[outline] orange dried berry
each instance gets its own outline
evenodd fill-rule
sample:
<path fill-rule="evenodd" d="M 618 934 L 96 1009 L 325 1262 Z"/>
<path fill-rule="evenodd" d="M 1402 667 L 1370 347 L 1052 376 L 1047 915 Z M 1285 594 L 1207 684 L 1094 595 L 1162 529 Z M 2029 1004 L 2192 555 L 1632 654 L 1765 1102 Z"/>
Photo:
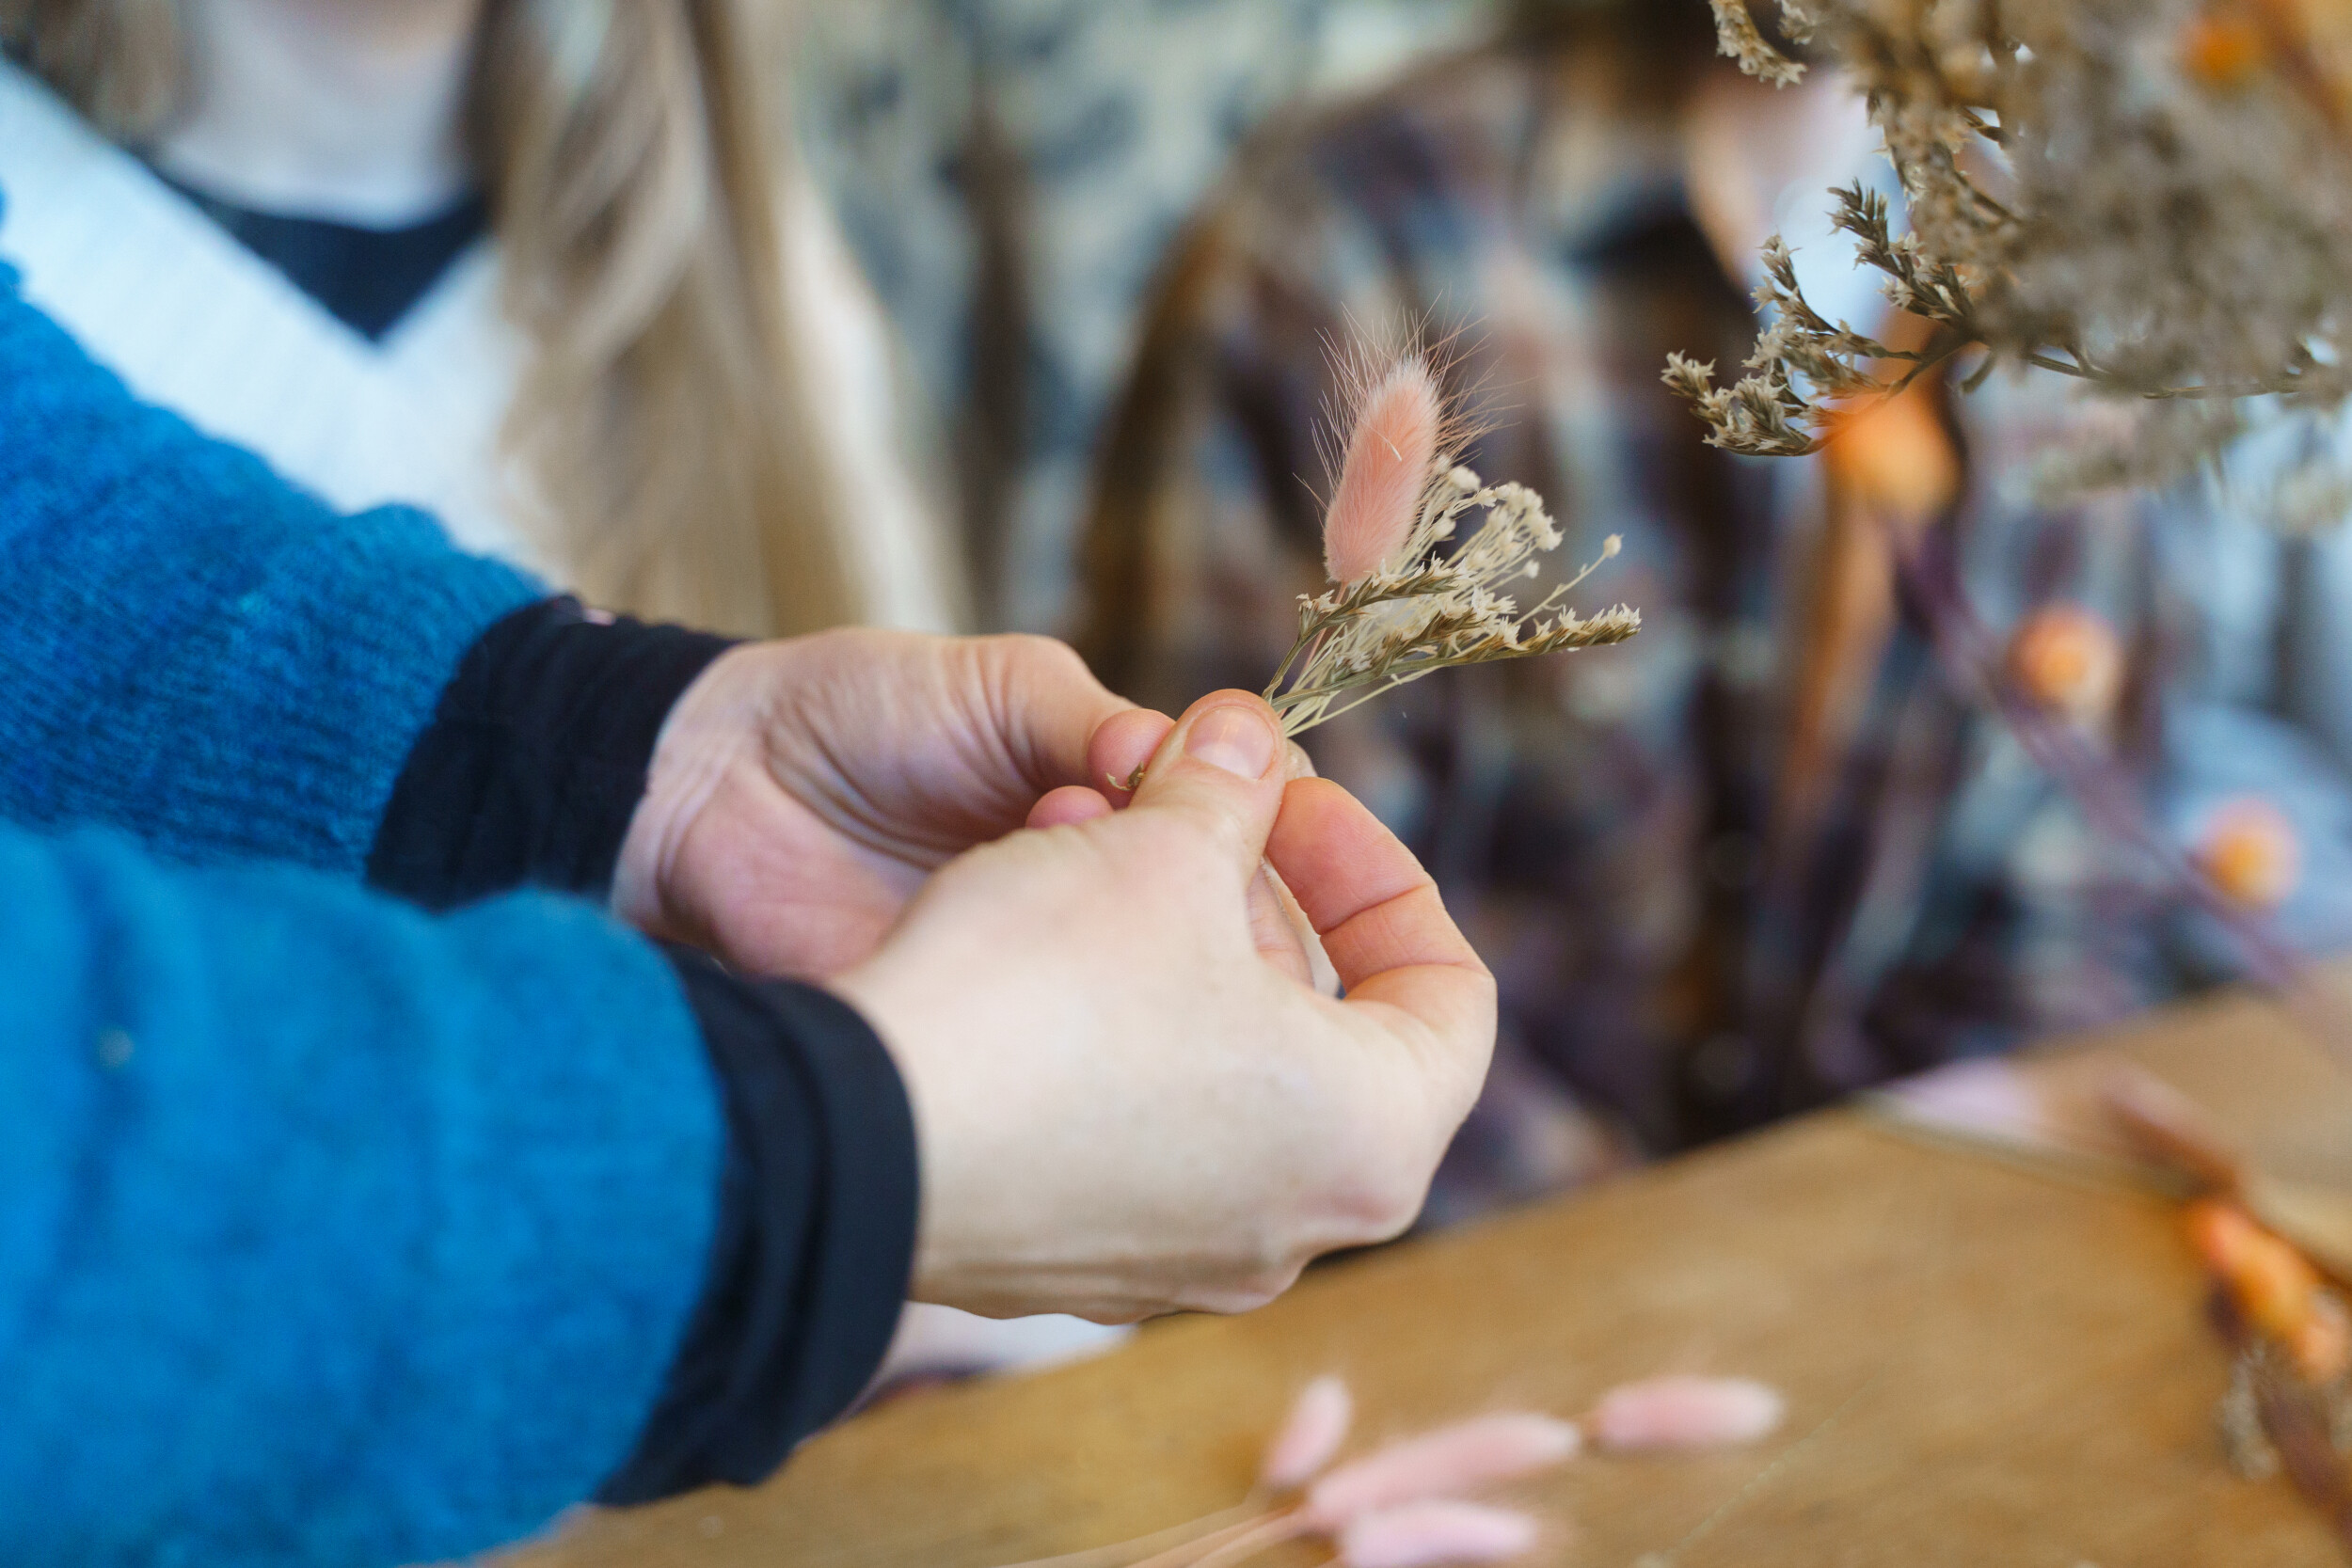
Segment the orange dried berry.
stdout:
<path fill-rule="evenodd" d="M 2308 1316 L 2287 1341 L 2288 1352 L 2302 1378 L 2312 1384 L 2331 1384 L 2340 1379 L 2352 1365 L 2352 1317 L 2348 1317 L 2342 1302 L 2332 1292 L 2323 1290 L 2313 1292 Z"/>
<path fill-rule="evenodd" d="M 1823 452 L 1833 477 L 1860 506 L 1899 521 L 1917 524 L 1947 509 L 1959 494 L 1963 478 L 1960 458 L 1924 384 L 1890 398 L 1839 412 L 1832 423 L 1832 438 Z"/>
<path fill-rule="evenodd" d="M 2036 703 L 2089 720 L 2103 716 L 2113 705 L 2122 683 L 2122 660 L 2117 635 L 2103 618 L 2078 606 L 2055 603 L 2033 611 L 2020 624 L 2010 641 L 2008 659 L 2010 675 L 2020 689 Z"/>
<path fill-rule="evenodd" d="M 2266 1232 L 2258 1231 L 2235 1266 L 2225 1277 L 2233 1298 L 2247 1323 L 2260 1332 L 2290 1345 L 2302 1334 L 2312 1314 L 2319 1283 L 2315 1270 L 2292 1246 Z"/>
<path fill-rule="evenodd" d="M 2231 900 L 2249 908 L 2267 909 L 2282 903 L 2294 892 L 2300 876 L 2300 841 L 2287 816 L 2264 798 L 2249 796 L 2226 801 L 2211 815 L 2199 840 L 2193 858 L 2215 888 Z"/>
<path fill-rule="evenodd" d="M 2191 20 L 2182 30 L 2179 52 L 2183 69 L 2191 79 L 2208 87 L 2233 88 L 2245 86 L 2269 62 L 2271 36 L 2255 17 L 2233 11 L 2209 11 Z"/>
<path fill-rule="evenodd" d="M 2228 1199 L 2207 1197 L 2189 1202 L 2184 1212 L 2184 1223 L 2191 1243 L 2209 1269 L 2225 1279 L 2233 1275 L 2262 1231 L 2243 1208 Z"/>

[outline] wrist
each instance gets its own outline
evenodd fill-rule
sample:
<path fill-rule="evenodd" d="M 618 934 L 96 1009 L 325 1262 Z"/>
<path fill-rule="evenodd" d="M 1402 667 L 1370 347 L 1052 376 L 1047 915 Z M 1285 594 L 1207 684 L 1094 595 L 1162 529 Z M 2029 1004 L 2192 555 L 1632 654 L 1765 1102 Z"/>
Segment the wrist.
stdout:
<path fill-rule="evenodd" d="M 610 887 L 628 826 L 641 801 L 658 736 L 681 693 L 730 645 L 723 640 L 677 627 L 591 617 L 574 599 L 557 598 L 532 605 L 495 623 L 469 649 L 400 773 L 368 860 L 368 878 L 375 886 L 435 909 L 450 907 L 522 885 L 601 896 Z"/>
<path fill-rule="evenodd" d="M 669 953 L 702 1035 L 726 1117 L 728 1151 L 716 1236 L 700 1304 L 634 1451 L 597 1494 L 606 1504 L 641 1503 L 716 1481 L 750 1486 L 764 1479 L 798 1441 L 846 1409 L 882 1360 L 905 1296 L 916 1219 L 918 1150 L 898 1068 L 861 1016 L 835 997 L 809 987 L 743 979 L 699 953 L 675 948 Z"/>
<path fill-rule="evenodd" d="M 993 1053 L 972 1017 L 970 997 L 934 996 L 936 977 L 910 972 L 884 955 L 828 981 L 824 988 L 863 1019 L 897 1068 L 919 1151 L 917 1220 L 910 1269 L 908 1298 L 998 1317 L 1065 1308 L 1068 1302 L 1040 1299 L 1032 1289 L 1007 1293 L 1002 1288 L 1008 1268 L 1021 1269 L 1032 1248 L 988 1217 L 990 1199 L 1012 1164 L 992 1157 L 987 1146 L 990 1122 L 1009 1129 L 1035 1125 L 1010 1100 L 1030 1085 L 1003 1080 L 999 1062 L 997 1092 L 958 1071 L 959 1065 L 977 1068 L 985 1078 Z"/>
<path fill-rule="evenodd" d="M 610 904 L 616 917 L 647 931 L 707 946 L 709 934 L 694 911 L 675 908 L 676 869 L 690 832 L 734 774 L 744 768 L 758 769 L 757 743 L 767 721 L 770 689 L 754 672 L 768 645 L 755 643 L 729 647 L 702 669 L 670 706 L 652 743 L 642 793 L 629 817 L 615 857 Z"/>

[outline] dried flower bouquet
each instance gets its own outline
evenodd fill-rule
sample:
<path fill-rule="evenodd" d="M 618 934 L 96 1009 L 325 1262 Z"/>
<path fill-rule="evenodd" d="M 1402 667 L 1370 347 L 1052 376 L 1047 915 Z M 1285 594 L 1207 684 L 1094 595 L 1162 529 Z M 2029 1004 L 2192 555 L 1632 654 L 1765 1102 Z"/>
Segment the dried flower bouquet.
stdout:
<path fill-rule="evenodd" d="M 1599 565 L 1597 560 L 1522 610 L 1511 590 L 1541 574 L 1540 557 L 1561 544 L 1564 535 L 1534 491 L 1515 483 L 1488 485 L 1455 458 L 1459 437 L 1425 356 L 1407 356 L 1381 364 L 1359 353 L 1352 369 L 1346 438 L 1325 523 L 1326 566 L 1335 586 L 1319 597 L 1300 599 L 1298 637 L 1263 693 L 1293 736 L 1437 670 L 1624 641 L 1639 632 L 1640 615 L 1623 605 L 1584 619 L 1566 607 L 1565 597 Z M 1616 555 L 1620 541 L 1611 536 L 1600 559 Z"/>
<path fill-rule="evenodd" d="M 1768 242 L 1758 299 L 1769 319 L 1738 383 L 1718 388 L 1710 366 L 1670 356 L 1664 380 L 1694 404 L 1713 445 L 1752 455 L 1808 455 L 1921 378 L 1962 361 L 1970 390 L 1999 367 L 2063 375 L 2104 401 L 2105 417 L 2075 421 L 2077 444 L 2039 476 L 2058 490 L 2167 482 L 2261 423 L 2281 428 L 2265 495 L 2245 498 L 2296 531 L 2336 522 L 2352 504 L 2337 427 L 2352 383 L 2345 339 L 2352 286 L 2352 0 L 1778 0 L 1781 33 L 1840 67 L 1863 94 L 1906 196 L 1910 231 L 1897 235 L 1885 200 L 1859 185 L 1835 193 L 1835 220 L 1855 243 L 1857 262 L 1881 274 L 1886 302 L 1925 338 L 1894 344 L 1822 315 L 1804 295 L 1784 243 Z M 2280 891 L 2207 855 L 2189 859 L 2150 820 L 2139 792 L 2063 702 L 2033 688 L 2034 649 L 2003 646 L 1963 594 L 1950 543 L 1891 528 L 1893 559 L 1957 688 L 1996 714 L 2109 838 L 2140 850 L 2181 895 L 2233 932 L 2244 959 L 2352 1060 L 2352 1037 L 2335 1008 L 2300 981 L 2298 958 L 2265 918 Z M 1763 37 L 1746 0 L 1710 0 L 1723 50 L 1758 78 L 1786 87 L 1805 70 Z"/>
<path fill-rule="evenodd" d="M 1781 30 L 1847 71 L 1865 97 L 1907 196 L 1909 231 L 1895 233 L 1884 199 L 1858 186 L 1836 192 L 1835 217 L 1895 309 L 1929 323 L 1932 335 L 1915 348 L 1891 344 L 1816 310 L 1798 286 L 1785 245 L 1770 243 L 1759 297 L 1773 318 L 1735 386 L 1716 387 L 1711 367 L 1675 356 L 1666 380 L 1696 404 L 1718 446 L 1778 456 L 1816 451 L 1852 399 L 1892 391 L 1957 356 L 1972 354 L 1971 386 L 2003 365 L 2058 373 L 2122 399 L 2115 435 L 2065 476 L 2076 484 L 2167 480 L 2264 419 L 2280 415 L 2310 425 L 2307 457 L 2329 455 L 2315 427 L 2352 393 L 2345 307 L 2352 299 L 2352 3 L 2319 0 L 1781 0 Z M 1724 45 L 1754 76 L 1787 85 L 1804 70 L 1761 36 L 1746 0 L 1711 0 Z M 2304 509 L 2342 512 L 2342 485 L 2303 485 Z"/>

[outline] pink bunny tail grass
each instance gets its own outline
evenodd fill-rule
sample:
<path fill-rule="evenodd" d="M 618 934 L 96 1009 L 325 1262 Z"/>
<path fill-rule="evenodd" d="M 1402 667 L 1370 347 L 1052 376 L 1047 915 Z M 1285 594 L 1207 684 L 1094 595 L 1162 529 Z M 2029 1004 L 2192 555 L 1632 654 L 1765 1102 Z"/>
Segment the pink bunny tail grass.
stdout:
<path fill-rule="evenodd" d="M 1435 462 L 1444 413 L 1438 386 L 1424 360 L 1417 356 L 1399 360 L 1361 399 L 1325 521 L 1326 566 L 1334 582 L 1352 583 L 1393 564 L 1410 533 Z"/>
<path fill-rule="evenodd" d="M 1305 1508 L 1316 1529 L 1335 1533 L 1359 1516 L 1429 1498 L 1463 1493 L 1549 1467 L 1575 1455 L 1581 1443 L 1575 1424 L 1534 1414 L 1502 1414 L 1478 1418 L 1393 1444 L 1331 1472 L 1311 1488 Z"/>
<path fill-rule="evenodd" d="M 1325 1376 L 1311 1381 L 1297 1398 L 1284 1424 L 1266 1451 L 1259 1480 L 1260 1488 L 1268 1492 L 1286 1492 L 1304 1485 L 1329 1464 L 1347 1435 L 1353 1414 L 1352 1399 L 1344 1384 L 1338 1377 Z"/>
<path fill-rule="evenodd" d="M 1521 1556 L 1533 1547 L 1539 1532 L 1535 1519 L 1518 1513 L 1455 1501 L 1422 1501 L 1358 1517 L 1340 1532 L 1338 1543 L 1341 1568 L 1441 1568 L 1445 1565 L 1495 1563 Z"/>
<path fill-rule="evenodd" d="M 1749 1379 L 1668 1376 L 1621 1386 L 1609 1391 L 1581 1424 L 1597 1447 L 1613 1452 L 1692 1451 L 1741 1445 L 1760 1439 L 1780 1426 L 1786 1404 L 1776 1389 Z"/>

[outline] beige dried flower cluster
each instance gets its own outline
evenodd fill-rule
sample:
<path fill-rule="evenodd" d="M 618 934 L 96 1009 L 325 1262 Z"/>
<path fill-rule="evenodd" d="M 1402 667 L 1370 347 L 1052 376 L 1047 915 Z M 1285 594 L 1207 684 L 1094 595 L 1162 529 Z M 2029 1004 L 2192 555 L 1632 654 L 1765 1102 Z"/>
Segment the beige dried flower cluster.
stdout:
<path fill-rule="evenodd" d="M 1522 610 L 1508 590 L 1540 574 L 1540 556 L 1560 545 L 1563 535 L 1536 493 L 1518 483 L 1486 485 L 1474 472 L 1438 454 L 1400 548 L 1389 554 L 1390 564 L 1300 603 L 1298 637 L 1263 693 L 1294 736 L 1382 694 L 1441 669 L 1621 642 L 1640 630 L 1639 613 L 1622 604 L 1590 618 L 1580 618 L 1563 602 L 1599 564 L 1597 560 Z M 1621 543 L 1614 534 L 1606 541 L 1600 559 L 1617 555 Z M 1441 556 L 1441 547 L 1466 532 L 1459 548 Z"/>
<path fill-rule="evenodd" d="M 1865 96 L 1908 199 L 1908 231 L 1893 233 L 1885 201 L 1860 187 L 1836 192 L 1835 216 L 1895 308 L 1925 320 L 1932 335 L 1915 347 L 1894 346 L 1814 310 L 1776 238 L 1764 253 L 1769 326 L 1736 386 L 1717 388 L 1712 368 L 1676 356 L 1665 379 L 1696 404 L 1716 445 L 1749 454 L 1797 455 L 1817 450 L 1846 402 L 1892 390 L 1959 356 L 1973 355 L 1970 387 L 2000 366 L 2057 372 L 2123 400 L 2103 448 L 2077 462 L 2077 483 L 2153 482 L 2169 477 L 2254 425 L 2283 419 L 2314 426 L 2352 392 L 2345 311 L 2352 299 L 2352 146 L 2345 135 L 2352 5 L 2343 0 L 1781 0 L 1780 31 L 1842 69 Z M 1756 76 L 1786 85 L 1804 71 L 1762 36 L 1745 0 L 1711 0 L 1724 48 Z M 2323 508 L 2343 487 L 2317 483 Z M 2334 445 L 2314 436 L 2305 456 Z"/>

